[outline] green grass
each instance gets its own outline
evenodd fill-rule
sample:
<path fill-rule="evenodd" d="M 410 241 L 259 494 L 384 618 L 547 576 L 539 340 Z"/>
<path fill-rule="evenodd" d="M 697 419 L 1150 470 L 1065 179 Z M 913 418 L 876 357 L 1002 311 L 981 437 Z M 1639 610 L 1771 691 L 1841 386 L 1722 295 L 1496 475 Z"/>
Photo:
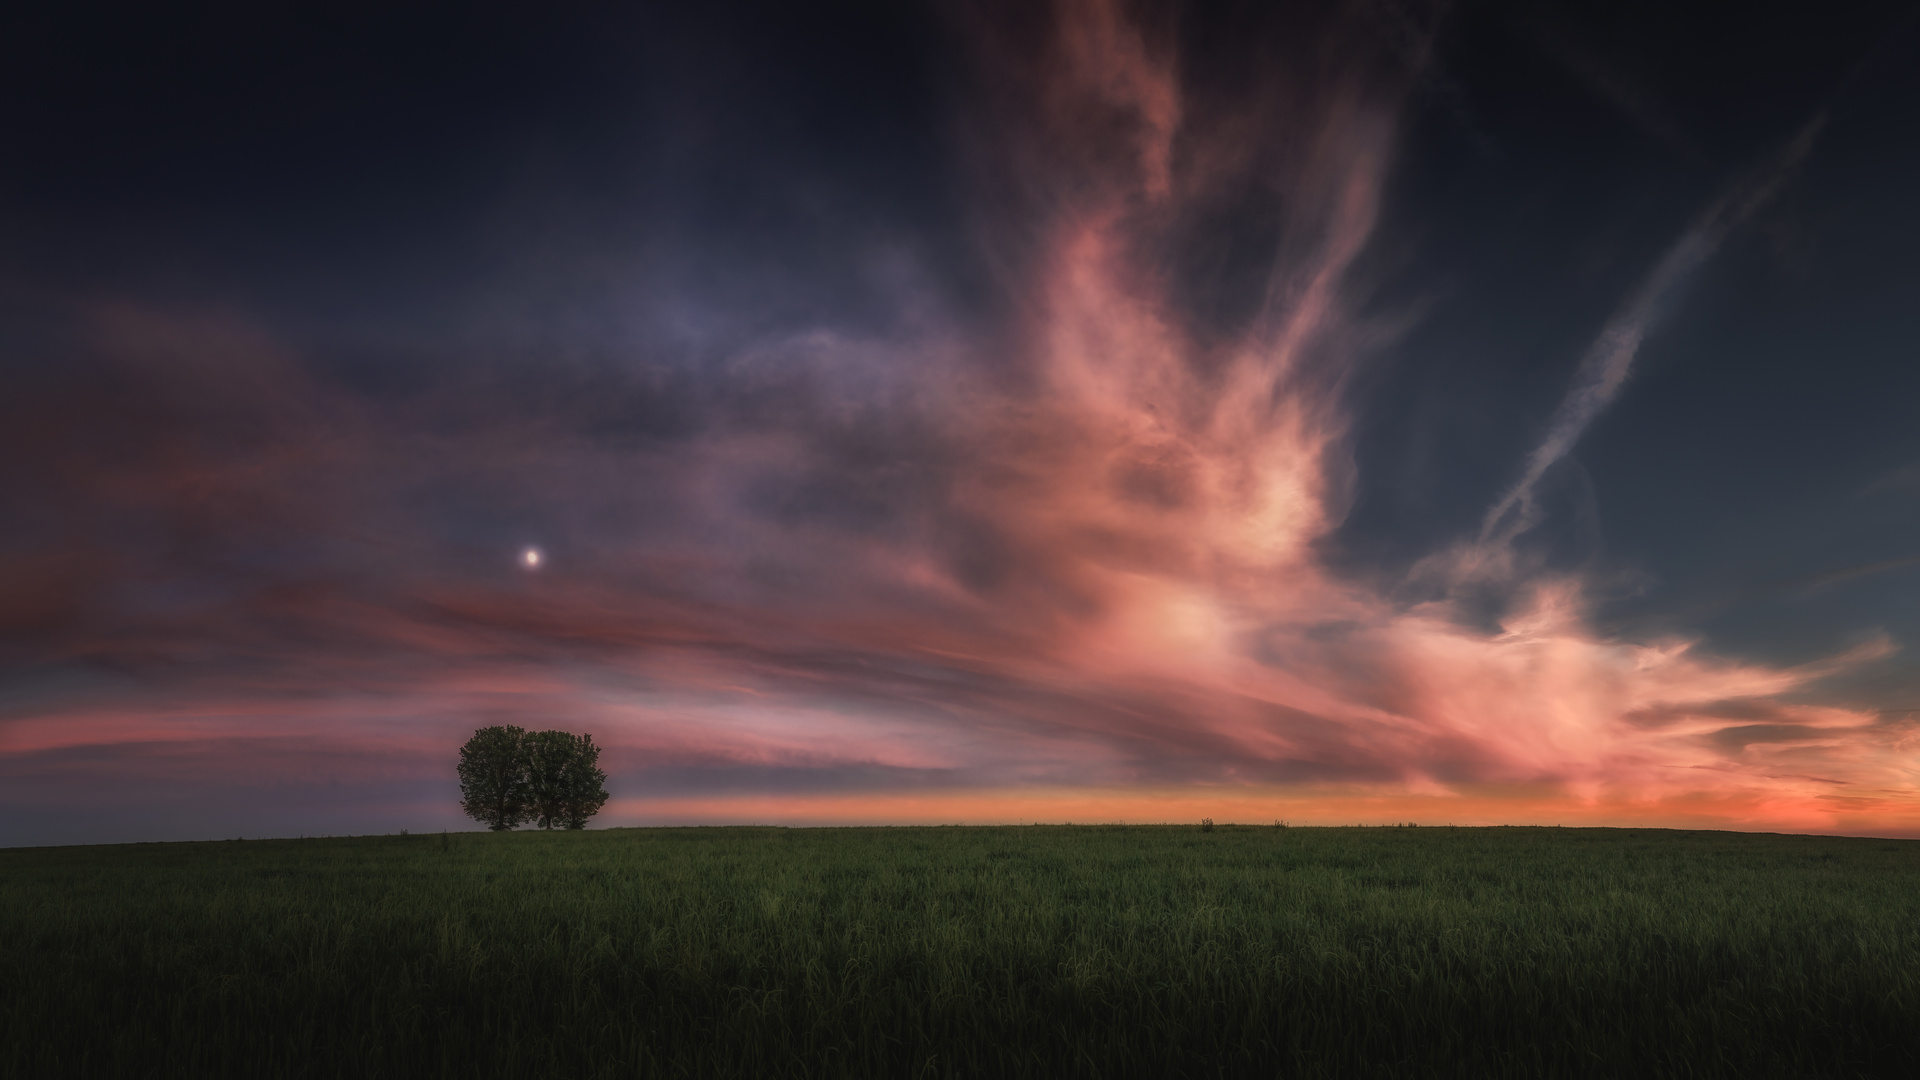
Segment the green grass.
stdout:
<path fill-rule="evenodd" d="M 0 1074 L 11 1076 L 599 1077 L 636 1076 L 1920 1076 L 1920 842 L 1639 830 L 1060 826 L 1003 828 L 654 829 L 0 850 Z"/>

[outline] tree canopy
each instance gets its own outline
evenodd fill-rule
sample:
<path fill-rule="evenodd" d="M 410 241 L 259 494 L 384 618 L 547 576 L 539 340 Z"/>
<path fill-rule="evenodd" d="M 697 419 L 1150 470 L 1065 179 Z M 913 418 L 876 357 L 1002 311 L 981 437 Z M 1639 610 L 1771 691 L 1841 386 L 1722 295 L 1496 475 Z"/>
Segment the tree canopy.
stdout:
<path fill-rule="evenodd" d="M 527 732 L 517 726 L 491 726 L 478 730 L 461 749 L 457 769 L 461 785 L 463 811 L 496 832 L 511 829 L 527 820 L 531 788 L 522 750 Z"/>
<path fill-rule="evenodd" d="M 531 822 L 542 828 L 581 829 L 610 797 L 603 785 L 607 775 L 596 766 L 599 750 L 590 737 L 556 730 L 529 732 L 516 726 L 495 726 L 479 729 L 461 749 L 458 770 L 461 784 L 463 811 L 497 832 Z"/>

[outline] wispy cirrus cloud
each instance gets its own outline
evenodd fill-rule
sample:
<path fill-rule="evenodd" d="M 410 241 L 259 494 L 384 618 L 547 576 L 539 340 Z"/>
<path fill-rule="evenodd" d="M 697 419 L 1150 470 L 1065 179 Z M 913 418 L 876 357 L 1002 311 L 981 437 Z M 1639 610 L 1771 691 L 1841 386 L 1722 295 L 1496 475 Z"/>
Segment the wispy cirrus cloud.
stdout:
<path fill-rule="evenodd" d="M 1501 579 L 1513 576 L 1513 541 L 1541 521 L 1535 491 L 1550 469 L 1564 459 L 1621 391 L 1646 340 L 1677 307 L 1690 284 L 1731 233 L 1775 196 L 1811 151 L 1828 118 L 1823 111 L 1805 123 L 1778 152 L 1756 169 L 1736 179 L 1671 243 L 1622 305 L 1611 314 L 1576 367 L 1571 387 L 1547 421 L 1541 441 L 1527 454 L 1518 480 L 1488 509 L 1475 541 L 1443 556 L 1443 574 L 1462 580 Z"/>

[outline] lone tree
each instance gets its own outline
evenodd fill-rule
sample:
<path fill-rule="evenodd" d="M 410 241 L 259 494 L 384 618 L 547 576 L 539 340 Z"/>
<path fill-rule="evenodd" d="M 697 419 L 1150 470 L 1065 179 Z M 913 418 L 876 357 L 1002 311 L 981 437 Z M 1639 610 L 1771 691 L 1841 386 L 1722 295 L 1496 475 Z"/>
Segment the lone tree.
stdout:
<path fill-rule="evenodd" d="M 516 726 L 493 726 L 478 730 L 461 750 L 458 768 L 463 798 L 462 810 L 495 831 L 503 831 L 531 821 L 543 828 L 581 829 L 610 797 L 602 786 L 607 775 L 597 768 L 598 749 L 590 738 L 559 731 L 528 732 Z"/>

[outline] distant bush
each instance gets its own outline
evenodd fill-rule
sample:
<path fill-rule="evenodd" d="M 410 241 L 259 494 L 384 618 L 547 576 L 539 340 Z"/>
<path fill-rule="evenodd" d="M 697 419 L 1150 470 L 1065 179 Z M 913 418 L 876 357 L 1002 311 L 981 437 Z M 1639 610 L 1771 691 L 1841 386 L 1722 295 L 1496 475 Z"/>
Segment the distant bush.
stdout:
<path fill-rule="evenodd" d="M 1201 832 L 1210 832 L 1214 831 L 1215 826 L 1212 818 L 1203 818 L 1201 824 Z"/>

